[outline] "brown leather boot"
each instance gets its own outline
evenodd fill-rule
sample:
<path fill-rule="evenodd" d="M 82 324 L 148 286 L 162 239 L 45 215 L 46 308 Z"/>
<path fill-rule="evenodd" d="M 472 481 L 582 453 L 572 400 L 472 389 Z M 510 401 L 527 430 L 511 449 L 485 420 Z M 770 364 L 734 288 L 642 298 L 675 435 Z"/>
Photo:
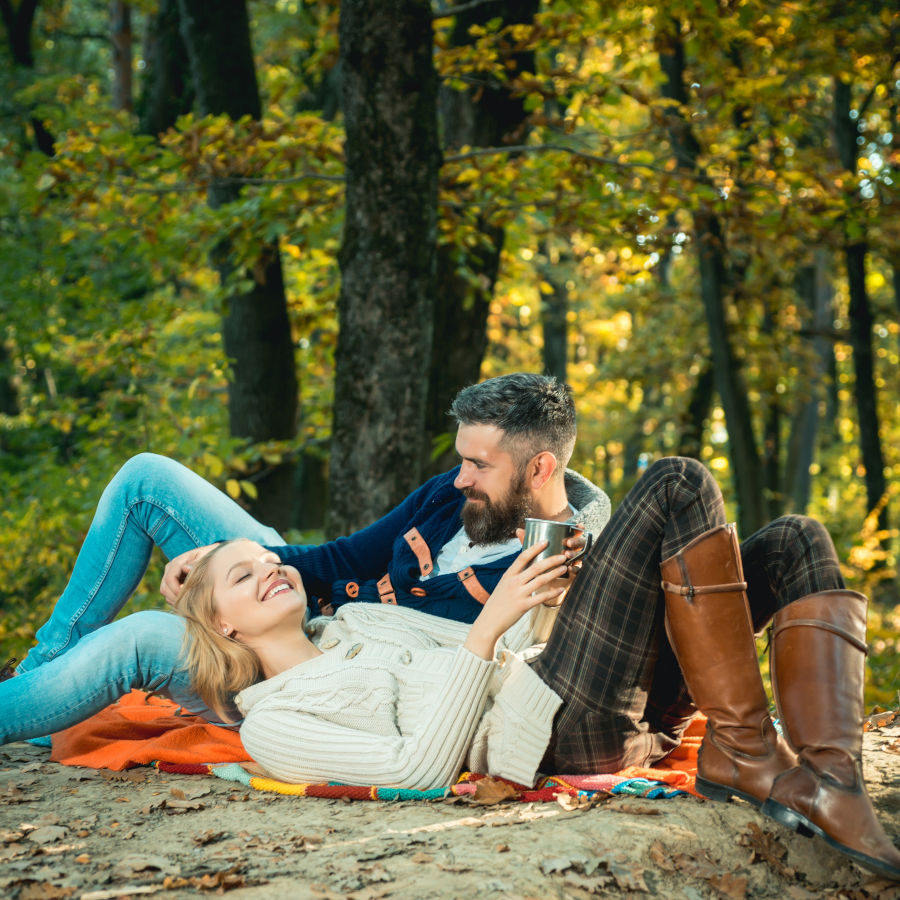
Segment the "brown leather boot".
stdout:
<path fill-rule="evenodd" d="M 810 595 L 794 602 L 775 614 L 771 655 L 773 689 L 788 741 L 798 754 L 798 764 L 777 778 L 761 812 L 804 834 L 814 833 L 862 865 L 891 879 L 900 880 L 900 854 L 878 822 L 864 783 L 861 763 L 866 640 L 866 597 L 853 591 L 833 590 Z"/>
<path fill-rule="evenodd" d="M 666 630 L 694 703 L 708 718 L 707 731 L 698 754 L 697 792 L 713 800 L 727 800 L 736 795 L 759 807 L 767 799 L 774 778 L 796 764 L 796 757 L 776 731 L 768 711 L 768 702 L 761 679 L 736 533 L 733 525 L 722 525 L 703 534 L 660 565 L 666 606 Z"/>
<path fill-rule="evenodd" d="M 0 671 L 0 683 L 6 680 L 15 676 L 15 667 L 18 661 L 17 658 L 13 657 L 8 659 Z"/>

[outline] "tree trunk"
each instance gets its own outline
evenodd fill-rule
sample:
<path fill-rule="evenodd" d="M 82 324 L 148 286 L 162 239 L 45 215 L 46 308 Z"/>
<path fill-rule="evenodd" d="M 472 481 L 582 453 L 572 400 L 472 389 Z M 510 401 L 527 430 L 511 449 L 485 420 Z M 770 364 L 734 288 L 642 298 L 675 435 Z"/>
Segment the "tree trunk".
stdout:
<path fill-rule="evenodd" d="M 873 321 L 865 280 L 867 246 L 864 236 L 849 232 L 849 225 L 845 223 L 845 243 L 844 252 L 848 277 L 850 342 L 853 354 L 855 377 L 854 393 L 860 432 L 860 446 L 865 475 L 868 511 L 872 511 L 881 503 L 886 491 L 883 456 L 880 437 L 871 332 Z M 851 116 L 851 84 L 835 77 L 834 112 L 836 140 L 842 166 L 855 176 L 858 162 L 858 124 Z M 888 529 L 888 513 L 886 503 L 878 517 L 879 531 Z"/>
<path fill-rule="evenodd" d="M 438 247 L 438 273 L 433 334 L 434 346 L 440 350 L 432 358 L 426 414 L 426 472 L 444 471 L 455 460 L 451 451 L 431 457 L 430 451 L 435 438 L 451 429 L 447 414 L 452 399 L 461 388 L 478 381 L 482 362 L 487 349 L 487 319 L 497 277 L 505 237 L 503 229 L 482 220 L 478 223 L 481 240 L 477 247 L 462 251 L 450 243 Z M 525 137 L 527 116 L 522 99 L 488 73 L 472 72 L 472 78 L 478 84 L 462 92 L 445 86 L 439 94 L 445 146 L 452 148 L 498 146 L 511 142 L 520 143 Z M 450 37 L 452 47 L 471 44 L 470 28 L 499 18 L 503 25 L 531 22 L 540 7 L 540 0 L 489 0 L 456 14 Z M 512 54 L 508 77 L 513 79 L 519 71 L 534 71 L 534 53 Z"/>
<path fill-rule="evenodd" d="M 133 61 L 132 44 L 133 38 L 131 12 L 131 6 L 123 0 L 113 0 L 110 4 L 110 28 L 112 49 L 114 80 L 113 105 L 115 109 L 131 111 L 133 107 L 132 88 L 132 67 Z"/>
<path fill-rule="evenodd" d="M 692 212 L 694 227 L 693 239 L 698 259 L 701 295 L 707 322 L 715 383 L 724 411 L 729 437 L 729 451 L 737 500 L 739 525 L 742 533 L 748 535 L 765 523 L 767 516 L 763 473 L 752 424 L 749 402 L 739 359 L 732 348 L 725 312 L 728 294 L 725 244 L 719 220 L 708 201 L 698 198 Z M 676 26 L 672 32 L 659 38 L 667 42 L 659 48 L 660 64 L 665 77 L 662 89 L 663 96 L 684 106 L 688 100 L 684 87 L 684 51 Z M 670 138 L 679 168 L 702 175 L 697 162 L 700 149 L 688 123 L 677 112 L 671 111 L 669 124 Z"/>
<path fill-rule="evenodd" d="M 230 360 L 233 377 L 229 383 L 229 417 L 231 434 L 254 442 L 292 439 L 296 433 L 298 402 L 296 367 L 278 246 L 272 243 L 259 246 L 256 259 L 247 274 L 253 286 L 246 292 L 229 296 L 223 326 L 224 348 Z M 261 111 L 245 0 L 220 0 L 215 5 L 202 0 L 179 0 L 181 31 L 189 57 L 198 109 L 201 114 L 226 115 L 235 120 L 247 115 L 259 120 Z M 293 467 L 282 463 L 256 474 L 258 498 L 249 505 L 253 514 L 282 530 L 290 524 Z M 222 240 L 212 259 L 224 283 L 233 274 L 232 248 L 227 240 Z M 211 186 L 208 202 L 215 208 L 236 199 L 239 192 L 234 186 L 220 183 Z"/>
<path fill-rule="evenodd" d="M 181 34 L 178 0 L 160 0 L 157 12 L 147 20 L 143 51 L 146 66 L 142 80 L 142 90 L 138 102 L 139 131 L 144 134 L 158 135 L 174 125 L 178 117 L 191 111 L 194 99 L 187 53 Z"/>
<path fill-rule="evenodd" d="M 34 69 L 35 62 L 31 43 L 32 39 L 32 31 L 38 0 L 20 0 L 18 6 L 14 8 L 11 0 L 0 0 L 0 15 L 6 30 L 8 43 L 14 65 L 29 72 Z M 53 137 L 38 117 L 31 117 L 30 123 L 32 127 L 35 146 L 46 155 L 51 157 L 55 154 Z"/>
<path fill-rule="evenodd" d="M 805 514 L 811 495 L 811 467 L 814 463 L 820 418 L 820 407 L 823 402 L 826 387 L 825 382 L 830 361 L 833 357 L 833 342 L 826 336 L 831 329 L 833 292 L 827 276 L 824 251 L 818 251 L 813 264 L 801 270 L 798 277 L 797 292 L 812 313 L 812 345 L 815 362 L 813 372 L 808 381 L 809 396 L 799 405 L 792 427 L 791 444 L 786 471 L 788 475 L 790 509 L 796 513 Z"/>
<path fill-rule="evenodd" d="M 715 381 L 711 362 L 707 359 L 703 365 L 691 394 L 690 400 L 681 421 L 677 451 L 677 455 L 700 459 L 703 447 L 703 436 L 705 424 L 710 414 L 715 393 Z"/>
<path fill-rule="evenodd" d="M 436 268 L 437 175 L 440 163 L 437 122 L 437 77 L 433 63 L 431 12 L 428 0 L 342 0 L 339 33 L 346 144 L 346 199 L 344 236 L 339 256 L 342 278 L 339 300 L 339 335 L 336 353 L 335 399 L 330 474 L 329 534 L 357 531 L 390 508 L 420 483 L 426 395 L 431 354 Z"/>

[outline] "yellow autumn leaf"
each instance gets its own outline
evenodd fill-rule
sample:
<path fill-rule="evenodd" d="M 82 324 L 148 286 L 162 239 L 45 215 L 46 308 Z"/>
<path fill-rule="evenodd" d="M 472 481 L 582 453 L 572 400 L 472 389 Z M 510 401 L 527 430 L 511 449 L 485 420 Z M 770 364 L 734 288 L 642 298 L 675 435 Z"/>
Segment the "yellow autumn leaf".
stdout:
<path fill-rule="evenodd" d="M 239 482 L 235 479 L 228 479 L 225 486 L 227 494 L 233 499 L 237 500 L 240 496 L 241 492 L 241 487 Z"/>
<path fill-rule="evenodd" d="M 240 487 L 246 495 L 252 499 L 257 499 L 258 493 L 255 484 L 247 480 L 240 480 Z"/>

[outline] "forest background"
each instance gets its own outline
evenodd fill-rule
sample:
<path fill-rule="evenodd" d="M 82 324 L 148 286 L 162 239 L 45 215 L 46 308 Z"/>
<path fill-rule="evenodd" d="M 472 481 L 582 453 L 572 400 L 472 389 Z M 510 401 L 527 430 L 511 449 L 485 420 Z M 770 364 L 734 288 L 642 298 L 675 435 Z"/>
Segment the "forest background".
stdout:
<path fill-rule="evenodd" d="M 850 586 L 871 594 L 868 702 L 894 707 L 900 702 L 900 602 L 896 574 L 900 504 L 900 247 L 896 181 L 900 164 L 900 18 L 892 2 L 683 0 L 661 3 L 540 0 L 215 0 L 0 0 L 0 612 L 2 651 L 21 656 L 64 584 L 104 484 L 129 456 L 146 450 L 172 456 L 210 479 L 293 542 L 318 541 L 365 525 L 454 458 L 446 410 L 457 389 L 480 378 L 520 369 L 552 372 L 574 386 L 580 435 L 573 465 L 619 501 L 651 459 L 675 453 L 697 456 L 715 471 L 743 535 L 785 511 L 823 519 L 834 537 Z M 131 607 L 160 605 L 157 559 Z"/>

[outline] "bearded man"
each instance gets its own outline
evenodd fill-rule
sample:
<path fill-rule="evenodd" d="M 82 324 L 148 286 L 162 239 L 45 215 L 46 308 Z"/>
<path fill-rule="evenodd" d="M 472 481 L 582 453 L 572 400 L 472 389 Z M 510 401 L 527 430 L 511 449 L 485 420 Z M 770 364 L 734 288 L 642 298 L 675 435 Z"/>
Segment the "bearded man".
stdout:
<path fill-rule="evenodd" d="M 429 480 L 378 521 L 354 534 L 313 548 L 267 543 L 267 548 L 300 571 L 310 596 L 316 598 L 321 613 L 329 615 L 346 602 L 380 602 L 412 607 L 431 614 L 464 622 L 473 622 L 496 584 L 522 549 L 516 534 L 527 516 L 580 523 L 589 532 L 599 533 L 610 517 L 610 502 L 605 493 L 566 467 L 574 447 L 576 432 L 575 412 L 569 387 L 547 376 L 515 372 L 461 390 L 449 411 L 457 423 L 456 449 L 461 461 L 459 467 Z M 203 546 L 174 558 L 168 567 L 161 590 L 172 603 L 190 566 L 211 548 Z"/>

